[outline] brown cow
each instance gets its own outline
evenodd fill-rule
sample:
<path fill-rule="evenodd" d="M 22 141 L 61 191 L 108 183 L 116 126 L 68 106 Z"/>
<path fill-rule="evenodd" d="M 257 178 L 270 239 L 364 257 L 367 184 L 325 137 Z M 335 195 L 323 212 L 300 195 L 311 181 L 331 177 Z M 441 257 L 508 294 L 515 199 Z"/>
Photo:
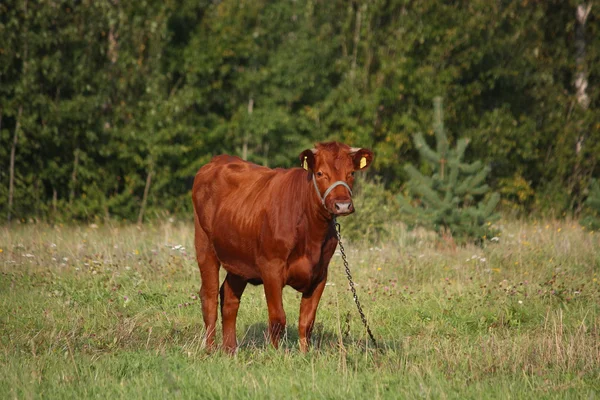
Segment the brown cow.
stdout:
<path fill-rule="evenodd" d="M 337 245 L 333 216 L 351 214 L 354 210 L 351 197 L 355 171 L 367 168 L 373 159 L 373 153 L 369 149 L 354 148 L 335 142 L 317 144 L 315 149 L 303 151 L 299 157 L 304 168 L 268 169 L 228 155 L 216 156 L 196 174 L 193 189 L 193 202 L 195 213 L 195 246 L 202 283 L 200 293 L 208 349 L 213 349 L 217 314 L 218 297 L 220 293 L 224 348 L 232 353 L 236 348 L 236 319 L 241 297 L 247 283 L 264 285 L 269 317 L 269 337 L 276 348 L 287 321 L 282 302 L 282 290 L 285 285 L 290 285 L 302 294 L 299 323 L 300 350 L 307 350 L 318 304 L 326 282 L 328 265 Z M 221 264 L 228 272 L 219 292 L 219 272 Z"/>

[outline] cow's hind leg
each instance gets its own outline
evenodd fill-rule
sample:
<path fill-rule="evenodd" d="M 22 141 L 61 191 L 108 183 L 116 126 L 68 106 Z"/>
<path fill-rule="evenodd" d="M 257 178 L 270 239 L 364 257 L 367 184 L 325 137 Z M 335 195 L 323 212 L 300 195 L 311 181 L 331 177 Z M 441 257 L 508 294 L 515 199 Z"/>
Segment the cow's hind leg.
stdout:
<path fill-rule="evenodd" d="M 248 282 L 239 276 L 228 272 L 225 280 L 222 285 L 220 291 L 220 303 L 222 319 L 223 333 L 223 346 L 226 351 L 233 353 L 237 347 L 236 334 L 236 320 L 242 294 Z"/>
<path fill-rule="evenodd" d="M 201 277 L 201 283 L 200 296 L 203 316 L 206 332 L 206 346 L 211 351 L 214 347 L 214 340 L 217 317 L 217 313 L 219 286 L 219 274 L 220 264 L 212 246 L 209 241 L 208 237 L 196 219 L 195 240 L 196 255 Z"/>

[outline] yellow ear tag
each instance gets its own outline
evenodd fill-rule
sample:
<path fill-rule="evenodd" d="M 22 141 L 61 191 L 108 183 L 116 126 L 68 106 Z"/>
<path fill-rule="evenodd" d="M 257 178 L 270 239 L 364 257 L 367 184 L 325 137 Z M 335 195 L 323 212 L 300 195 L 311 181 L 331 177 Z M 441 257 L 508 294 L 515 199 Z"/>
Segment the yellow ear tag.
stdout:
<path fill-rule="evenodd" d="M 360 161 L 360 169 L 364 168 L 367 164 L 367 162 L 366 157 L 363 156 Z"/>
<path fill-rule="evenodd" d="M 307 158 L 305 155 L 303 162 L 303 168 L 306 170 L 308 170 L 308 167 Z"/>

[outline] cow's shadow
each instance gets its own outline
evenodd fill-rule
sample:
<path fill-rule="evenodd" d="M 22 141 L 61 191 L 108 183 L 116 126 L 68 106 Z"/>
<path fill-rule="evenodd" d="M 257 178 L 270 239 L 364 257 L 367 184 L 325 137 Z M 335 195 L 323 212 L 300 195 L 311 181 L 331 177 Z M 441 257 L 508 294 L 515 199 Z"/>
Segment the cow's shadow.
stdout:
<path fill-rule="evenodd" d="M 364 347 L 365 343 L 364 339 L 358 339 L 342 333 L 329 330 L 323 328 L 323 324 L 317 323 L 314 328 L 311 339 L 311 346 L 313 349 L 322 350 L 338 348 L 342 345 L 345 346 L 351 346 Z M 243 330 L 242 336 L 238 337 L 239 349 L 248 349 L 265 348 L 271 345 L 267 333 L 268 329 L 266 323 L 261 322 L 250 325 L 246 325 Z M 292 326 L 288 325 L 280 343 L 280 348 L 287 350 L 299 349 L 299 335 L 297 326 Z"/>

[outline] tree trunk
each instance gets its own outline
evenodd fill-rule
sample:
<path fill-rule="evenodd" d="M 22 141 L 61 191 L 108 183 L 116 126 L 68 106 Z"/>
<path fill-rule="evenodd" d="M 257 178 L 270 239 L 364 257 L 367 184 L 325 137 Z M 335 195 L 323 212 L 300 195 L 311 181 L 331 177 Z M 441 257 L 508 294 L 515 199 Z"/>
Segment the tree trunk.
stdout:
<path fill-rule="evenodd" d="M 52 199 L 53 215 L 54 219 L 56 217 L 57 209 L 57 201 L 58 203 L 57 196 L 57 192 L 56 188 L 53 187 L 53 195 Z"/>
<path fill-rule="evenodd" d="M 74 152 L 74 162 L 73 169 L 71 177 L 71 188 L 69 196 L 69 205 L 72 205 L 75 196 L 75 192 L 77 181 L 77 173 L 79 161 L 79 148 L 76 148 Z"/>
<path fill-rule="evenodd" d="M 576 58 L 576 68 L 574 84 L 576 92 L 576 98 L 579 105 L 584 111 L 588 109 L 590 101 L 587 91 L 588 82 L 587 71 L 587 67 L 585 59 L 586 52 L 585 25 L 590 12 L 592 5 L 583 3 L 578 5 L 576 11 L 576 18 L 577 22 L 575 36 Z M 579 155 L 582 149 L 585 138 L 585 133 L 581 131 L 576 143 L 576 154 Z"/>
<path fill-rule="evenodd" d="M 18 110 L 13 137 L 10 156 L 9 173 L 9 183 L 8 202 L 7 221 L 10 225 L 12 217 L 13 200 L 14 194 L 14 184 L 15 166 L 15 162 L 16 150 L 18 142 L 18 137 L 20 129 L 20 124 L 22 115 L 23 107 L 24 106 L 20 105 Z"/>
<path fill-rule="evenodd" d="M 149 190 L 151 183 L 153 172 L 153 165 L 154 164 L 150 163 L 149 170 L 147 176 L 145 187 L 143 195 L 142 202 L 137 222 L 138 225 L 142 225 L 149 192 Z"/>
<path fill-rule="evenodd" d="M 114 64 L 117 62 L 119 54 L 118 49 L 118 40 L 119 36 L 117 32 L 115 32 L 115 27 L 113 22 L 109 27 L 108 42 L 108 48 L 107 55 L 112 64 Z"/>
<path fill-rule="evenodd" d="M 357 63 L 358 49 L 360 38 L 361 24 L 362 14 L 361 5 L 357 4 L 356 7 L 355 25 L 353 41 L 353 51 L 351 68 L 350 75 L 350 79 L 353 81 L 355 77 L 355 72 Z"/>
<path fill-rule="evenodd" d="M 38 175 L 34 180 L 33 184 L 34 206 L 34 210 L 35 220 L 36 224 L 40 219 L 40 204 L 41 198 L 40 191 L 41 181 Z"/>
<path fill-rule="evenodd" d="M 373 47 L 369 45 L 371 33 L 370 32 L 370 28 L 368 28 L 367 47 L 365 64 L 364 71 L 363 86 L 365 90 L 369 90 L 369 84 L 370 70 L 372 62 L 374 58 L 374 54 Z"/>
<path fill-rule="evenodd" d="M 577 102 L 584 112 L 589 109 L 590 99 L 587 91 L 588 81 L 588 75 L 586 59 L 586 51 L 585 25 L 592 7 L 591 3 L 582 3 L 577 6 L 576 11 L 575 45 L 576 51 L 575 58 L 576 66 L 574 84 Z M 577 135 L 575 147 L 576 160 L 568 186 L 572 196 L 571 209 L 575 208 L 576 203 L 581 203 L 581 197 L 578 195 L 581 190 L 580 185 L 583 179 L 582 164 L 582 152 L 586 136 L 586 131 L 583 118 L 577 124 Z"/>
<path fill-rule="evenodd" d="M 243 160 L 247 160 L 248 152 L 248 145 L 249 135 L 246 129 L 245 131 L 243 140 L 242 157 Z M 248 115 L 251 115 L 253 111 L 253 107 L 254 101 L 252 97 L 249 98 L 248 107 Z"/>
<path fill-rule="evenodd" d="M 576 59 L 576 69 L 574 85 L 576 90 L 576 96 L 578 104 L 585 110 L 589 108 L 590 100 L 587 91 L 588 82 L 587 73 L 587 68 L 585 60 L 586 51 L 585 28 L 586 22 L 591 10 L 592 4 L 584 4 L 577 5 L 576 13 L 577 25 L 575 35 Z"/>
<path fill-rule="evenodd" d="M 268 167 L 268 159 L 270 144 L 268 140 L 267 141 L 264 146 L 264 159 L 263 166 Z"/>
<path fill-rule="evenodd" d="M 23 109 L 23 105 L 21 102 L 17 114 L 11 149 L 9 169 L 9 191 L 8 196 L 7 219 L 8 224 L 11 224 L 14 193 L 15 158 L 19 132 L 21 127 L 21 120 Z M 23 33 L 24 37 L 23 48 L 23 59 L 22 82 L 27 73 L 28 63 L 28 25 L 24 23 Z M 28 1 L 24 1 L 24 16 L 27 20 L 28 8 Z"/>

